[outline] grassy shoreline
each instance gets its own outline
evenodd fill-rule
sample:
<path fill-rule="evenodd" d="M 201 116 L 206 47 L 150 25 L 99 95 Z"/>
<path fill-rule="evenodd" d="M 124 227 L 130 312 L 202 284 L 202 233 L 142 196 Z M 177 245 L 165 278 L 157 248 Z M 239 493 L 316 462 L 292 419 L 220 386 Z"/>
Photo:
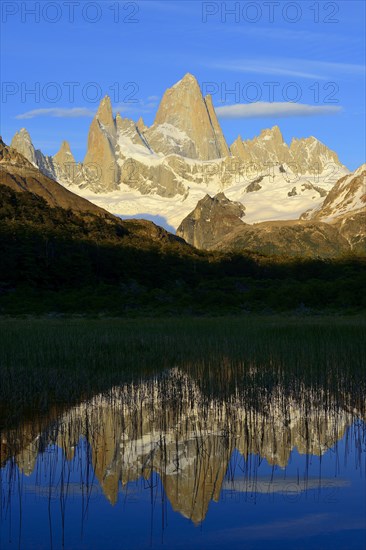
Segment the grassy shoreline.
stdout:
<path fill-rule="evenodd" d="M 0 426 L 15 422 L 30 414 L 42 414 L 55 405 L 74 403 L 127 381 L 154 376 L 162 371 L 177 367 L 191 374 L 205 386 L 207 393 L 214 392 L 217 386 L 234 392 L 235 383 L 259 383 L 270 389 L 281 379 L 291 386 L 301 383 L 311 384 L 316 383 L 335 386 L 347 379 L 350 388 L 358 388 L 360 380 L 365 379 L 366 361 L 366 316 L 291 316 L 268 316 L 144 319 L 106 318 L 102 319 L 64 318 L 0 318 Z"/>
<path fill-rule="evenodd" d="M 333 356 L 335 351 L 343 355 L 343 344 L 351 353 L 353 339 L 366 352 L 366 315 L 337 316 L 319 315 L 284 315 L 266 315 L 191 317 L 164 318 L 74 317 L 0 317 L 0 367 L 44 367 L 51 363 L 61 368 L 75 367 L 79 364 L 84 368 L 106 368 L 130 370 L 136 361 L 145 366 L 165 367 L 178 360 L 192 360 L 216 356 L 218 363 L 223 356 L 236 360 L 243 360 L 256 354 L 263 361 L 285 345 L 291 353 L 306 349 L 309 354 L 313 348 L 321 348 Z M 281 359 L 286 360 L 286 353 Z"/>

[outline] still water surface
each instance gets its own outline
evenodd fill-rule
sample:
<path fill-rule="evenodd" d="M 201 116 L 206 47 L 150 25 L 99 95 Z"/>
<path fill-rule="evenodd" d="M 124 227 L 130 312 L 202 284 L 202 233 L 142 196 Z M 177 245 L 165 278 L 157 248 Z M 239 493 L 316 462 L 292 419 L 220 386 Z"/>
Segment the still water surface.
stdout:
<path fill-rule="evenodd" d="M 348 386 L 345 380 L 331 383 L 297 379 L 296 384 L 275 376 L 270 383 L 249 369 L 244 376 L 236 376 L 232 368 L 228 376 L 214 377 L 206 383 L 193 371 L 175 368 L 152 376 L 129 381 L 77 404 L 55 408 L 43 417 L 31 417 L 1 433 L 1 549 L 59 549 L 218 548 L 243 549 L 366 549 L 366 496 L 365 481 L 366 465 L 365 394 Z"/>

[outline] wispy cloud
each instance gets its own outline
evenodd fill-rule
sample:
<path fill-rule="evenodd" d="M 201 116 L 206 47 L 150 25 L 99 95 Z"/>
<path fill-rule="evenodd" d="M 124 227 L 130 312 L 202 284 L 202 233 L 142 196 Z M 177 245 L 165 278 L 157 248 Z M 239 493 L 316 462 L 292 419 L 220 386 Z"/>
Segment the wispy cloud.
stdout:
<path fill-rule="evenodd" d="M 15 119 L 30 119 L 38 117 L 45 117 L 68 118 L 93 117 L 95 114 L 95 110 L 79 107 L 73 108 L 44 108 L 31 110 L 21 114 L 16 115 Z"/>
<path fill-rule="evenodd" d="M 322 490 L 332 489 L 336 487 L 346 487 L 350 485 L 349 480 L 342 479 L 326 478 L 318 479 L 320 478 L 310 478 L 305 481 L 301 482 L 296 478 L 286 477 L 286 479 L 265 479 L 259 477 L 252 481 L 242 478 L 231 481 L 227 480 L 223 482 L 222 490 L 229 490 L 230 492 L 257 493 L 263 493 L 267 494 L 278 493 L 290 494 L 294 493 L 299 494 L 299 492 L 306 492 L 312 489 Z"/>
<path fill-rule="evenodd" d="M 318 79 L 319 77 L 316 73 L 308 72 L 302 70 L 287 68 L 282 63 L 267 61 L 267 62 L 251 60 L 245 60 L 240 62 L 216 63 L 212 65 L 213 68 L 235 72 L 239 72 L 251 74 L 259 74 L 296 77 L 308 79 Z"/>
<path fill-rule="evenodd" d="M 210 67 L 222 70 L 252 74 L 262 74 L 269 75 L 288 76 L 307 79 L 324 80 L 328 80 L 342 74 L 357 76 L 361 76 L 365 74 L 365 66 L 361 64 L 353 64 L 317 61 L 302 59 L 248 59 L 250 58 L 233 61 L 223 61 L 212 63 L 208 63 Z"/>
<path fill-rule="evenodd" d="M 97 108 L 92 109 L 81 107 L 76 107 L 72 108 L 43 108 L 31 110 L 17 115 L 14 117 L 19 120 L 30 119 L 38 117 L 69 118 L 80 118 L 84 117 L 93 118 L 97 112 Z M 152 112 L 156 108 L 157 104 L 158 96 L 150 96 L 147 101 L 144 100 L 140 100 L 136 103 L 123 103 L 116 105 L 113 109 L 113 113 L 116 115 L 118 111 L 119 113 L 128 115 L 139 114 L 144 114 Z"/>
<path fill-rule="evenodd" d="M 222 119 L 258 118 L 271 117 L 285 118 L 290 117 L 303 117 L 323 115 L 333 115 L 339 113 L 343 108 L 339 106 L 320 106 L 287 102 L 256 102 L 254 103 L 229 105 L 215 108 L 218 117 Z"/>
<path fill-rule="evenodd" d="M 257 25 L 253 26 L 248 26 L 222 25 L 216 25 L 216 31 L 221 33 L 225 32 L 238 35 L 248 36 L 252 39 L 262 40 L 263 38 L 284 41 L 290 40 L 307 42 L 308 41 L 321 43 L 323 44 L 327 42 L 332 41 L 337 43 L 341 42 L 354 43 L 358 43 L 362 42 L 362 38 L 359 36 L 354 34 L 352 35 L 348 33 L 342 34 L 338 32 L 330 33 L 328 28 L 326 32 L 318 32 L 307 29 L 292 28 L 276 26 L 271 27 L 267 26 L 261 26 Z"/>

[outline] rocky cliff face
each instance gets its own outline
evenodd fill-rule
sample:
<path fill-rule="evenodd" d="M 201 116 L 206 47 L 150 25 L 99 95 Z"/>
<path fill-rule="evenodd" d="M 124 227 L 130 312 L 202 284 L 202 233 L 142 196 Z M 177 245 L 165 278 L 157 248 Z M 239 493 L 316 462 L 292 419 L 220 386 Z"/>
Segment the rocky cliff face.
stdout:
<path fill-rule="evenodd" d="M 17 192 L 28 192 L 42 197 L 52 207 L 58 206 L 66 209 L 70 209 L 75 212 L 89 212 L 100 215 L 103 217 L 113 217 L 97 206 L 71 192 L 63 186 L 45 175 L 18 151 L 8 146 L 0 139 L 0 185 L 7 186 Z"/>
<path fill-rule="evenodd" d="M 177 235 L 184 239 L 190 244 L 202 249 L 209 249 L 244 251 L 244 250 L 272 255 L 319 257 L 337 257 L 352 250 L 351 240 L 346 238 L 346 229 L 342 230 L 338 225 L 326 223 L 319 220 L 304 221 L 298 220 L 265 222 L 252 225 L 247 224 L 242 221 L 244 207 L 227 199 L 223 193 L 213 198 L 208 197 L 200 201 L 191 214 L 184 219 L 177 231 Z M 352 234 L 356 229 L 349 224 L 347 232 Z M 361 245 L 357 239 L 357 246 L 359 251 Z"/>
<path fill-rule="evenodd" d="M 76 162 L 74 157 L 71 151 L 69 143 L 67 141 L 63 141 L 59 150 L 53 157 L 53 164 L 55 175 L 55 180 L 70 184 L 73 183 L 78 172 L 82 168 Z"/>
<path fill-rule="evenodd" d="M 95 192 L 109 192 L 117 189 L 119 181 L 119 167 L 117 163 L 115 155 L 116 137 L 116 125 L 113 116 L 111 102 L 107 95 L 101 103 L 89 130 L 87 152 L 83 164 L 83 171 L 80 175 L 78 181 L 82 184 L 86 181 L 90 189 Z"/>
<path fill-rule="evenodd" d="M 15 134 L 11 142 L 11 147 L 23 155 L 31 164 L 40 169 L 43 174 L 49 177 L 56 179 L 56 169 L 54 165 L 52 157 L 46 156 L 39 150 L 36 150 L 32 142 L 29 132 L 24 127 L 20 131 Z"/>
<path fill-rule="evenodd" d="M 241 141 L 240 135 L 230 149 L 233 155 L 239 158 L 250 165 L 251 162 L 258 169 L 263 169 L 266 165 L 275 164 L 289 164 L 291 160 L 291 156 L 278 126 L 275 126 L 271 129 L 263 130 L 260 135 L 252 140 Z"/>
<path fill-rule="evenodd" d="M 37 164 L 36 153 L 30 135 L 26 129 L 22 128 L 14 135 L 10 145 L 11 148 L 16 150 L 22 155 L 31 163 L 36 166 Z"/>
<path fill-rule="evenodd" d="M 326 197 L 323 203 L 316 209 L 305 212 L 300 218 L 327 222 L 337 227 L 340 233 L 348 242 L 353 252 L 364 254 L 366 253 L 366 164 L 363 164 L 354 172 L 339 179 Z"/>
<path fill-rule="evenodd" d="M 53 157 L 44 155 L 39 149 L 35 149 L 29 132 L 24 127 L 20 131 L 15 134 L 11 142 L 10 147 L 14 150 L 18 151 L 25 158 L 35 167 L 39 169 L 44 175 L 64 184 L 69 185 L 76 181 L 77 174 L 80 167 L 75 161 L 67 141 L 63 141 L 59 151 Z"/>
<path fill-rule="evenodd" d="M 151 129 L 147 130 L 146 135 L 152 149 L 158 153 L 169 154 L 175 153 L 190 158 L 200 160 L 209 160 L 227 156 L 229 152 L 227 145 L 215 113 L 210 96 L 203 98 L 199 85 L 194 76 L 188 73 L 183 79 L 165 92 L 156 115 L 155 122 Z"/>
<path fill-rule="evenodd" d="M 339 179 L 327 195 L 323 203 L 317 208 L 302 215 L 303 219 L 319 219 L 329 221 L 352 212 L 355 213 L 366 208 L 366 164 L 363 164 L 354 172 Z"/>
<path fill-rule="evenodd" d="M 0 138 L 0 195 L 4 187 L 8 187 L 17 193 L 28 193 L 43 198 L 51 208 L 42 213 L 43 217 L 34 223 L 35 228 L 42 230 L 43 223 L 47 227 L 48 222 L 59 224 L 59 219 L 53 210 L 54 206 L 70 211 L 82 218 L 86 223 L 91 222 L 91 228 L 98 218 L 99 234 L 102 240 L 111 238 L 127 236 L 136 248 L 150 248 L 153 243 L 163 248 L 172 243 L 184 249 L 188 246 L 180 239 L 150 221 L 144 220 L 122 220 L 83 198 L 75 194 L 44 174 L 17 151 L 6 145 Z M 63 145 L 65 154 L 64 158 L 68 159 L 67 146 Z M 10 202 L 10 213 L 14 218 L 14 211 Z M 30 214 L 30 221 L 34 218 Z M 5 214 L 9 214 L 8 210 Z"/>
<path fill-rule="evenodd" d="M 183 220 L 177 231 L 177 235 L 183 238 L 190 244 L 198 248 L 205 249 L 215 248 L 219 242 L 236 228 L 241 228 L 245 225 L 241 218 L 245 215 L 245 208 L 239 203 L 233 202 L 227 199 L 223 192 L 213 197 L 207 195 L 198 202 L 197 206 L 191 214 Z"/>
<path fill-rule="evenodd" d="M 233 250 L 238 252 L 246 250 L 267 255 L 276 255 L 298 257 L 308 257 L 335 258 L 351 252 L 349 244 L 336 227 L 323 222 L 304 222 L 296 221 L 281 221 L 265 222 L 253 225 L 248 225 L 241 231 L 236 230 L 225 236 L 214 248 L 221 250 Z"/>
<path fill-rule="evenodd" d="M 326 172 L 330 176 L 334 173 L 338 173 L 339 169 L 343 170 L 345 168 L 341 163 L 336 153 L 314 137 L 312 137 L 301 139 L 294 138 L 291 143 L 289 150 L 295 166 L 298 173 L 306 173 L 320 175 Z"/>
<path fill-rule="evenodd" d="M 188 73 L 177 83 L 166 91 L 162 99 L 153 126 L 147 127 L 140 116 L 138 122 L 118 115 L 114 118 L 110 99 L 106 96 L 102 101 L 90 127 L 87 152 L 83 163 L 73 165 L 73 156 L 66 145 L 53 157 L 47 157 L 35 149 L 27 132 L 23 129 L 14 137 L 13 145 L 45 174 L 99 205 L 118 215 L 150 215 L 176 228 L 206 194 L 213 196 L 223 191 L 230 200 L 245 204 L 247 223 L 281 220 L 296 219 L 305 211 L 319 207 L 336 181 L 348 173 L 334 152 L 314 138 L 294 139 L 289 147 L 284 141 L 280 129 L 276 126 L 262 131 L 260 135 L 251 140 L 244 140 L 240 137 L 228 148 L 210 96 L 203 97 L 196 78 Z"/>
<path fill-rule="evenodd" d="M 313 137 L 302 139 L 293 139 L 289 148 L 285 142 L 278 126 L 269 129 L 263 130 L 259 136 L 251 140 L 242 140 L 240 135 L 231 146 L 230 150 L 233 155 L 247 164 L 248 169 L 257 170 L 262 169 L 267 166 L 278 165 L 284 165 L 290 168 L 294 174 L 320 175 L 327 171 L 328 175 L 335 174 L 339 175 L 347 169 L 341 163 L 336 153 L 332 151 L 322 143 Z"/>

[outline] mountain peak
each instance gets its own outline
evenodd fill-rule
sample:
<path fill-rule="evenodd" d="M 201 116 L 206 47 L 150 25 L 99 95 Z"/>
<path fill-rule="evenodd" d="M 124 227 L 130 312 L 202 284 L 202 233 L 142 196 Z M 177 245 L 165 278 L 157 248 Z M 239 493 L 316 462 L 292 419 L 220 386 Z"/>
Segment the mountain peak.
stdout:
<path fill-rule="evenodd" d="M 134 121 L 131 119 L 127 117 L 122 117 L 120 113 L 117 113 L 115 121 L 116 123 L 117 132 L 123 132 L 127 130 L 135 129 L 136 125 Z"/>
<path fill-rule="evenodd" d="M 106 105 L 111 106 L 111 102 L 110 98 L 107 93 L 103 98 L 100 103 L 100 107 L 102 105 Z"/>
<path fill-rule="evenodd" d="M 69 141 L 63 140 L 61 144 L 60 151 L 69 152 L 71 152 L 70 146 L 68 142 Z"/>
<path fill-rule="evenodd" d="M 243 137 L 239 134 L 237 138 L 234 140 L 232 145 L 237 144 L 239 144 L 243 142 L 242 138 Z"/>
<path fill-rule="evenodd" d="M 187 72 L 184 76 L 182 80 L 192 80 L 196 82 L 197 82 L 197 81 L 196 77 L 192 74 L 193 73 Z"/>
<path fill-rule="evenodd" d="M 296 138 L 294 137 L 291 142 L 290 146 L 290 148 L 293 143 L 294 145 L 299 143 L 306 144 L 317 143 L 321 143 L 320 140 L 319 140 L 313 136 L 308 136 L 310 137 L 302 138 Z"/>
<path fill-rule="evenodd" d="M 361 174 L 366 171 L 366 163 L 363 163 L 354 173 L 355 176 L 357 176 Z"/>
<path fill-rule="evenodd" d="M 140 132 L 142 132 L 146 130 L 147 128 L 141 115 L 136 124 L 136 126 Z"/>
<path fill-rule="evenodd" d="M 34 165 L 30 163 L 28 159 L 21 154 L 16 148 L 11 146 L 7 146 L 5 142 L 0 137 L 0 164 L 5 164 L 16 165 L 28 168 L 34 169 Z"/>
<path fill-rule="evenodd" d="M 147 137 L 152 148 L 157 151 L 166 154 L 178 153 L 186 157 L 207 160 L 225 157 L 229 154 L 228 148 L 223 135 L 213 107 L 211 97 L 204 98 L 196 78 L 188 72 L 182 79 L 164 93 L 158 109 L 153 127 L 149 129 Z M 169 136 L 164 138 L 168 128 Z"/>
<path fill-rule="evenodd" d="M 266 140 L 271 139 L 275 139 L 275 140 L 280 142 L 284 142 L 284 140 L 281 132 L 279 127 L 276 125 L 271 128 L 262 130 L 259 137 Z"/>
<path fill-rule="evenodd" d="M 19 132 L 17 132 L 19 135 L 26 136 L 30 138 L 30 135 L 27 129 L 23 127 L 23 128 L 20 129 Z"/>
<path fill-rule="evenodd" d="M 174 84 L 172 88 L 176 88 L 182 85 L 187 86 L 195 86 L 199 88 L 199 85 L 197 80 L 195 76 L 188 72 L 184 75 L 182 79 L 180 80 L 175 84 Z"/>
<path fill-rule="evenodd" d="M 99 122 L 109 130 L 113 130 L 115 127 L 113 114 L 111 102 L 110 98 L 107 94 L 102 100 L 99 106 L 96 116 Z"/>
<path fill-rule="evenodd" d="M 245 207 L 240 203 L 229 200 L 222 191 L 213 197 L 207 194 L 198 202 L 195 208 L 181 223 L 177 230 L 176 234 L 184 239 L 190 244 L 202 249 L 210 249 L 215 247 L 215 245 L 229 233 L 235 229 L 246 225 L 242 219 L 245 215 Z"/>
<path fill-rule="evenodd" d="M 36 153 L 29 132 L 25 128 L 21 128 L 18 132 L 16 132 L 11 142 L 10 147 L 16 150 L 26 158 L 30 162 L 34 165 L 37 165 L 36 158 Z"/>
<path fill-rule="evenodd" d="M 14 135 L 12 142 L 19 139 L 28 141 L 28 142 L 32 143 L 31 137 L 27 129 L 23 127 L 17 132 Z"/>
<path fill-rule="evenodd" d="M 116 122 L 113 116 L 111 101 L 107 94 L 102 100 L 99 106 L 97 113 L 92 122 L 89 130 L 87 152 L 84 158 L 84 164 L 96 167 L 95 172 L 90 176 L 86 176 L 92 179 L 92 189 L 97 192 L 102 189 L 110 191 L 116 189 L 119 176 L 119 168 L 116 161 L 115 152 L 115 148 L 117 129 L 117 124 L 123 120 L 119 117 L 116 117 Z"/>
<path fill-rule="evenodd" d="M 75 160 L 71 151 L 68 141 L 64 140 L 63 142 L 62 140 L 61 146 L 58 152 L 53 156 L 53 160 L 64 169 L 66 164 L 75 163 Z"/>

